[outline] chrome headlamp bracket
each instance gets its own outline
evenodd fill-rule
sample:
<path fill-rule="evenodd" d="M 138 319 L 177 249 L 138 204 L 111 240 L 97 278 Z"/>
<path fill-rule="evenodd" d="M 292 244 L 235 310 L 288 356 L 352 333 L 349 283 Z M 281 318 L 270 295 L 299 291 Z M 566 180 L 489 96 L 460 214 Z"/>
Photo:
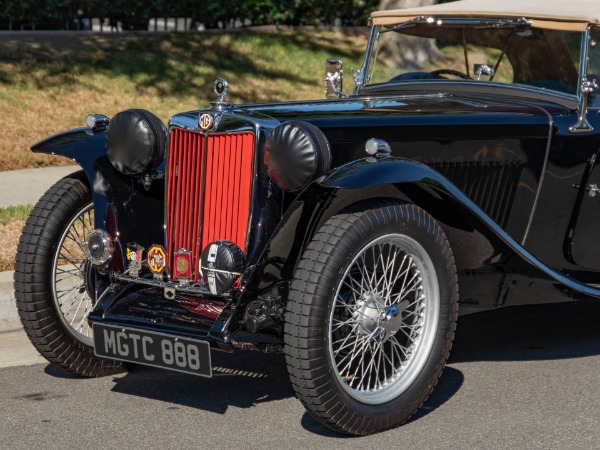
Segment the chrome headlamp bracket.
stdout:
<path fill-rule="evenodd" d="M 106 116 L 101 114 L 89 114 L 86 118 L 85 122 L 87 127 L 90 128 L 92 132 L 105 131 L 110 123 L 110 119 Z"/>

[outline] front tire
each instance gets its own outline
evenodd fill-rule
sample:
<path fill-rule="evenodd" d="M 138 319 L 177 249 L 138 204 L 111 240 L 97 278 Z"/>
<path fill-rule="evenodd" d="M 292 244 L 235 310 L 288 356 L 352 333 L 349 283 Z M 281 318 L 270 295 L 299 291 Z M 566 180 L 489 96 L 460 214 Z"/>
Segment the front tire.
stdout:
<path fill-rule="evenodd" d="M 78 173 L 60 180 L 49 189 L 35 206 L 23 230 L 17 250 L 14 279 L 16 303 L 23 326 L 30 340 L 39 352 L 50 362 L 69 372 L 85 377 L 97 377 L 123 372 L 125 367 L 122 363 L 99 358 L 94 354 L 92 331 L 86 319 L 93 305 L 86 284 L 92 269 L 86 264 L 83 243 L 94 223 L 92 195 L 88 186 L 78 177 L 83 173 Z"/>
<path fill-rule="evenodd" d="M 449 355 L 456 325 L 458 292 L 456 269 L 451 248 L 439 224 L 427 213 L 415 205 L 386 203 L 373 209 L 359 208 L 331 217 L 316 234 L 304 253 L 292 281 L 286 316 L 285 330 L 286 358 L 289 375 L 297 395 L 307 409 L 318 421 L 339 432 L 356 435 L 366 435 L 399 426 L 414 414 L 427 398 L 437 383 Z"/>

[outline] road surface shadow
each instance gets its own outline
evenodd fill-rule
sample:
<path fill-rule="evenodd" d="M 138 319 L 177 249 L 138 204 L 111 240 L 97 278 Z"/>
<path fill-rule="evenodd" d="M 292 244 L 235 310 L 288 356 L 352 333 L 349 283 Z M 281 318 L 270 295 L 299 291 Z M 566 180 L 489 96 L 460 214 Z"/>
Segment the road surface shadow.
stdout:
<path fill-rule="evenodd" d="M 514 307 L 461 317 L 458 322 L 457 332 L 449 362 L 436 388 L 425 404 L 410 421 L 419 420 L 445 403 L 460 389 L 464 381 L 462 371 L 451 365 L 464 362 L 547 360 L 586 357 L 600 354 L 599 337 L 600 302 L 580 302 L 548 305 Z M 253 352 L 239 352 L 231 354 L 212 352 L 213 378 L 205 378 L 141 366 L 126 374 L 114 378 L 114 392 L 160 400 L 172 404 L 169 408 L 174 409 L 183 406 L 224 414 L 230 406 L 241 408 L 250 408 L 260 403 L 295 397 L 288 378 L 284 361 L 276 355 Z M 302 426 L 308 431 L 324 436 L 341 436 L 323 426 L 306 412 L 301 419 Z M 52 366 L 47 366 L 45 372 L 56 377 L 74 377 Z"/>
<path fill-rule="evenodd" d="M 591 301 L 504 308 L 499 310 L 469 315 L 459 318 L 453 347 L 449 361 L 450 365 L 454 363 L 486 361 L 509 361 L 548 360 L 586 357 L 600 354 L 600 325 L 600 302 Z M 423 406 L 410 420 L 411 422 L 421 419 L 448 401 L 461 387 L 464 381 L 464 374 L 455 367 L 447 366 L 444 371 L 437 386 Z M 331 437 L 340 435 L 324 427 L 306 412 L 302 419 L 302 426 L 308 431 L 324 436 Z"/>
<path fill-rule="evenodd" d="M 175 372 L 138 366 L 124 376 L 115 377 L 113 391 L 126 394 L 150 398 L 188 407 L 196 408 L 224 415 L 229 406 L 241 408 L 249 408 L 261 403 L 293 397 L 294 393 L 288 378 L 284 361 L 276 355 L 256 352 L 241 352 L 230 354 L 215 351 L 212 354 L 213 378 L 206 378 Z"/>
<path fill-rule="evenodd" d="M 435 389 L 422 407 L 411 417 L 410 422 L 417 420 L 427 415 L 448 401 L 460 388 L 464 381 L 464 376 L 461 371 L 451 367 L 446 367 Z M 302 427 L 308 431 L 326 437 L 353 437 L 340 434 L 322 425 L 307 412 L 303 416 L 301 422 Z"/>
<path fill-rule="evenodd" d="M 515 361 L 564 359 L 591 356 L 600 354 L 599 340 L 600 336 L 600 302 L 596 301 L 580 302 L 512 307 L 470 315 L 459 318 L 456 335 L 449 363 L 484 361 Z"/>

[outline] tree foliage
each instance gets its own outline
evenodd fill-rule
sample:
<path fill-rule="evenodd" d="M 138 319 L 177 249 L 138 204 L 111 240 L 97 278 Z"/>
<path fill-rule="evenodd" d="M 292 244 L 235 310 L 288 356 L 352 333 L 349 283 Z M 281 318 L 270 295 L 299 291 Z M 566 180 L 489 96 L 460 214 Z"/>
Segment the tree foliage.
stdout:
<path fill-rule="evenodd" d="M 109 18 L 112 24 L 123 23 L 125 28 L 134 29 L 146 29 L 150 18 L 157 17 L 185 17 L 192 18 L 192 24 L 203 24 L 208 28 L 228 26 L 236 21 L 254 25 L 278 24 L 293 25 L 306 25 L 333 24 L 340 21 L 344 25 L 366 25 L 370 12 L 377 8 L 378 1 L 373 0 L 182 0 L 175 2 L 164 0 L 114 0 L 109 2 L 101 0 L 1 0 L 0 5 L 0 27 L 6 27 L 5 23 L 10 20 L 14 29 L 24 24 L 26 28 L 31 28 L 34 22 L 37 29 L 69 28 L 68 24 L 79 18 Z"/>

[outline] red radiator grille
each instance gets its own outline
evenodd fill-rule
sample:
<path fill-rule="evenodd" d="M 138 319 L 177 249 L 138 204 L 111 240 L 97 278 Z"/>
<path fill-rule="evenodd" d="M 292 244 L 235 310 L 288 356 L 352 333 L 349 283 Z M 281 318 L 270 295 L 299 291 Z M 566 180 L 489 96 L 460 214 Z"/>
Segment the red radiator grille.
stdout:
<path fill-rule="evenodd" d="M 167 241 L 169 256 L 169 271 L 173 277 L 173 253 L 182 248 L 192 251 L 193 279 L 196 279 L 199 256 L 208 243 L 218 240 L 228 240 L 237 244 L 244 251 L 250 208 L 254 155 L 254 133 L 240 133 L 205 135 L 187 130 L 173 129 L 171 133 L 168 167 L 167 202 Z"/>

